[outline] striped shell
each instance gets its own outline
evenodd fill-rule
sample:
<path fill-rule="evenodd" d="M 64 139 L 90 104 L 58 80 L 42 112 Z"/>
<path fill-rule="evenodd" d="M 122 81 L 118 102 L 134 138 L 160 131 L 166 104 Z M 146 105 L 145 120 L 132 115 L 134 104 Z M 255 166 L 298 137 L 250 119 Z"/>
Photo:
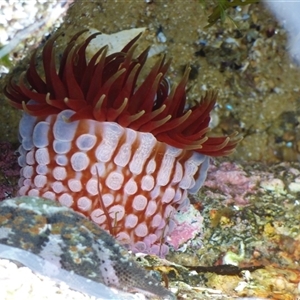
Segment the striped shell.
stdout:
<path fill-rule="evenodd" d="M 176 225 L 174 218 L 174 214 L 188 205 L 187 192 L 196 193 L 204 182 L 209 162 L 209 156 L 217 156 L 231 153 L 240 139 L 234 135 L 227 137 L 207 137 L 210 111 L 216 102 L 216 93 L 208 93 L 194 106 L 186 110 L 185 86 L 188 79 L 187 71 L 178 86 L 170 92 L 168 82 L 165 77 L 170 62 L 165 63 L 165 58 L 158 61 L 140 86 L 135 86 L 139 73 L 147 58 L 147 50 L 133 59 L 136 38 L 132 41 L 120 52 L 106 56 L 106 48 L 101 48 L 88 62 L 84 52 L 90 41 L 96 34 L 90 36 L 83 44 L 75 45 L 79 32 L 67 46 L 61 59 L 59 70 L 56 70 L 53 47 L 56 37 L 50 38 L 44 47 L 43 56 L 44 76 L 40 76 L 36 69 L 34 53 L 27 72 L 22 75 L 17 85 L 12 79 L 4 91 L 13 106 L 25 111 L 20 124 L 20 133 L 21 141 L 19 163 L 22 168 L 19 195 L 39 196 L 55 200 L 87 216 L 133 250 L 164 256 L 167 252 L 166 238 Z"/>

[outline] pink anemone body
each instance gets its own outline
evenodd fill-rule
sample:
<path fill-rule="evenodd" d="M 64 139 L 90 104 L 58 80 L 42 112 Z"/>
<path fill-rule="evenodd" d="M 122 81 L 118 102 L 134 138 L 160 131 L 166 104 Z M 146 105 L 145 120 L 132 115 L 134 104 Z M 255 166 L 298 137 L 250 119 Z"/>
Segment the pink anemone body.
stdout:
<path fill-rule="evenodd" d="M 240 139 L 234 135 L 229 137 L 207 137 L 210 112 L 216 102 L 216 93 L 210 92 L 194 106 L 185 111 L 186 98 L 185 87 L 188 77 L 187 71 L 177 87 L 170 91 L 168 83 L 165 77 L 170 62 L 165 63 L 164 58 L 158 61 L 139 87 L 136 83 L 139 73 L 147 58 L 147 50 L 133 59 L 136 38 L 126 45 L 122 51 L 106 56 L 106 48 L 101 49 L 87 62 L 85 51 L 88 44 L 95 34 L 79 45 L 75 45 L 78 33 L 68 44 L 61 59 L 59 70 L 56 69 L 53 47 L 56 37 L 49 39 L 43 50 L 44 75 L 39 75 L 35 66 L 35 54 L 33 55 L 27 72 L 22 75 L 18 83 L 10 81 L 4 92 L 12 105 L 25 111 L 20 123 L 20 135 L 21 141 L 19 163 L 22 168 L 21 173 L 19 195 L 42 196 L 57 201 L 86 216 L 117 238 L 120 242 L 129 246 L 131 250 L 164 256 L 168 251 L 166 238 L 176 225 L 174 218 L 175 213 L 189 204 L 187 193 L 196 193 L 202 185 L 206 177 L 210 156 L 219 156 L 231 153 Z"/>

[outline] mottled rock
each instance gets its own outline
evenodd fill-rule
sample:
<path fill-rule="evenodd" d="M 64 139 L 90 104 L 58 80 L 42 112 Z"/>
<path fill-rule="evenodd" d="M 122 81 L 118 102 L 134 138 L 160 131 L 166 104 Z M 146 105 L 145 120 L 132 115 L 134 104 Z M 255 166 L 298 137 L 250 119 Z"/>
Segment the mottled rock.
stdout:
<path fill-rule="evenodd" d="M 5 200 L 0 203 L 0 257 L 13 259 L 31 267 L 45 275 L 71 283 L 77 290 L 88 292 L 91 288 L 94 293 L 99 282 L 98 296 L 102 297 L 102 291 L 109 293 L 105 286 L 129 292 L 138 291 L 163 299 L 176 299 L 173 294 L 161 286 L 159 282 L 143 269 L 137 265 L 125 249 L 121 246 L 107 233 L 95 224 L 68 208 L 61 206 L 58 202 L 35 197 L 22 197 Z M 112 293 L 107 299 L 116 299 Z"/>

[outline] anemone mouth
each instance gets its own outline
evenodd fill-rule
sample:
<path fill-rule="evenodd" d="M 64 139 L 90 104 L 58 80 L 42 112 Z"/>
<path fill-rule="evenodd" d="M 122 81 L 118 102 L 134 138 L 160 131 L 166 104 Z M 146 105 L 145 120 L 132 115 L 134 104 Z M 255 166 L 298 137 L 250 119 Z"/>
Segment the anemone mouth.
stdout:
<path fill-rule="evenodd" d="M 101 33 L 91 34 L 83 43 L 76 45 L 77 38 L 85 31 L 81 31 L 74 36 L 67 45 L 63 53 L 58 70 L 56 66 L 54 44 L 59 35 L 54 35 L 45 44 L 42 54 L 44 76 L 40 75 L 36 68 L 36 51 L 32 55 L 28 70 L 21 75 L 17 84 L 11 78 L 4 91 L 11 105 L 26 112 L 31 115 L 39 117 L 45 117 L 52 114 L 56 114 L 68 108 L 76 112 L 69 120 L 91 119 L 101 122 L 115 122 L 123 126 L 139 131 L 152 133 L 158 140 L 178 148 L 187 149 L 212 156 L 218 156 L 230 154 L 242 138 L 235 134 L 225 137 L 207 137 L 206 135 L 209 130 L 210 112 L 216 103 L 217 93 L 213 91 L 207 92 L 196 105 L 187 110 L 185 109 L 186 99 L 186 94 L 185 90 L 189 73 L 189 68 L 184 74 L 179 84 L 171 90 L 165 76 L 170 64 L 170 60 L 166 61 L 165 56 L 158 60 L 141 84 L 137 87 L 137 81 L 139 74 L 147 59 L 148 48 L 137 57 L 133 56 L 139 35 L 132 40 L 119 52 L 107 56 L 107 47 L 100 48 L 88 62 L 86 55 L 86 49 L 92 39 Z"/>

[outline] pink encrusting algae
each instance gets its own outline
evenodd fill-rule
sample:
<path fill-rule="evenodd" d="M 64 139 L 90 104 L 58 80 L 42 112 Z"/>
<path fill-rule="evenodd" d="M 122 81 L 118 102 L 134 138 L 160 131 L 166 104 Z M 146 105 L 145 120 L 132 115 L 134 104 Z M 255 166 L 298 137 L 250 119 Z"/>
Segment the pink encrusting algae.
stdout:
<path fill-rule="evenodd" d="M 44 74 L 39 74 L 36 69 L 35 54 L 33 54 L 28 70 L 22 75 L 17 83 L 12 78 L 5 89 L 5 93 L 14 107 L 25 110 L 20 125 L 20 133 L 21 141 L 19 163 L 22 168 L 19 184 L 19 195 L 39 196 L 58 201 L 88 217 L 134 251 L 157 254 L 163 256 L 169 251 L 164 239 L 177 226 L 173 220 L 175 212 L 188 205 L 187 192 L 196 193 L 203 184 L 209 164 L 210 156 L 218 156 L 230 154 L 235 148 L 241 137 L 234 135 L 227 137 L 208 137 L 210 113 L 216 102 L 216 92 L 209 92 L 194 106 L 186 110 L 186 97 L 185 88 L 188 78 L 188 69 L 178 86 L 170 90 L 166 75 L 170 62 L 166 62 L 164 57 L 157 62 L 141 84 L 137 87 L 137 80 L 141 69 L 146 62 L 148 49 L 134 58 L 137 37 L 127 44 L 121 52 L 106 55 L 107 47 L 102 47 L 88 62 L 86 56 L 86 48 L 90 42 L 99 32 L 90 36 L 82 43 L 76 46 L 76 41 L 82 32 L 73 37 L 66 47 L 57 70 L 55 61 L 54 45 L 57 35 L 47 41 L 43 50 L 43 64 Z"/>
<path fill-rule="evenodd" d="M 216 165 L 212 163 L 208 171 L 207 179 L 204 185 L 209 188 L 209 193 L 215 190 L 215 199 L 220 197 L 225 200 L 227 204 L 232 203 L 239 205 L 248 205 L 250 201 L 251 196 L 257 192 L 257 186 L 260 181 L 264 179 L 256 174 L 247 174 L 242 167 L 235 163 L 228 162 L 224 162 Z"/>

